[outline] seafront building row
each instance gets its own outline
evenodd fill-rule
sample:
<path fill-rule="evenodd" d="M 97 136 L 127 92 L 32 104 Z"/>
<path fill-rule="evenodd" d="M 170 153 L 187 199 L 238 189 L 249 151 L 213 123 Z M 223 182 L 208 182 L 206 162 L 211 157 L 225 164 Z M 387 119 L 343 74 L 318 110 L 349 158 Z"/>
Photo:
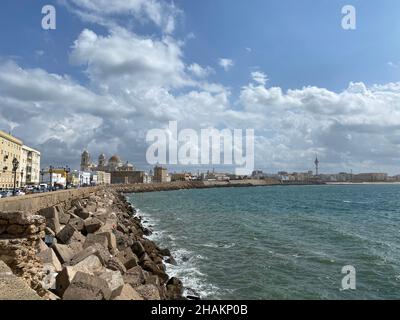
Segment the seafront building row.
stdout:
<path fill-rule="evenodd" d="M 13 187 L 15 182 L 17 187 L 21 187 L 27 185 L 37 185 L 40 181 L 40 167 L 41 153 L 34 149 L 24 145 L 23 141 L 5 132 L 0 130 L 0 189 L 9 189 Z"/>
<path fill-rule="evenodd" d="M 45 184 L 52 186 L 66 187 L 67 185 L 80 186 L 119 184 L 158 183 L 164 183 L 178 181 L 191 181 L 195 180 L 210 181 L 229 181 L 245 179 L 274 179 L 283 183 L 346 182 L 350 183 L 367 182 L 400 182 L 400 175 L 391 177 L 384 173 L 367 173 L 355 174 L 351 173 L 323 174 L 319 172 L 320 161 L 316 158 L 315 163 L 315 171 L 287 173 L 282 171 L 275 174 L 265 174 L 261 171 L 254 171 L 250 178 L 226 173 L 209 172 L 193 174 L 189 172 L 169 173 L 166 167 L 158 166 L 149 172 L 137 170 L 134 165 L 128 162 L 123 162 L 117 154 L 108 159 L 104 153 L 100 155 L 96 164 L 92 162 L 89 152 L 85 150 L 81 156 L 80 170 L 72 170 L 68 167 L 60 168 L 49 167 L 41 170 L 41 152 L 25 145 L 23 141 L 5 132 L 0 130 L 0 190 L 12 189 L 15 183 L 16 188 L 27 186 L 36 186 L 40 184 Z"/>

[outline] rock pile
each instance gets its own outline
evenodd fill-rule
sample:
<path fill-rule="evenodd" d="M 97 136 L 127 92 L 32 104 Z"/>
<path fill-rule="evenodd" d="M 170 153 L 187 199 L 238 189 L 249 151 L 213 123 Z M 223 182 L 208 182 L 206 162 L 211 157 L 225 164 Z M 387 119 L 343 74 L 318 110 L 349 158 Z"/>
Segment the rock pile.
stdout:
<path fill-rule="evenodd" d="M 81 199 L 39 211 L 28 219 L 38 219 L 30 228 L 35 232 L 34 243 L 25 244 L 26 248 L 34 249 L 30 254 L 32 261 L 41 262 L 41 272 L 35 272 L 41 281 L 41 287 L 31 285 L 40 295 L 50 299 L 77 300 L 151 300 L 182 299 L 183 286 L 180 280 L 175 278 L 170 279 L 166 272 L 164 260 L 174 261 L 168 249 L 161 250 L 155 243 L 143 237 L 151 232 L 141 225 L 140 219 L 135 217 L 135 209 L 127 202 L 123 196 L 111 190 L 103 189 L 85 199 Z M 4 236 L 10 237 L 12 231 L 27 233 L 27 229 L 9 228 L 8 224 L 0 224 L 0 230 L 6 230 Z M 3 247 L 11 247 L 11 242 L 3 243 Z"/>

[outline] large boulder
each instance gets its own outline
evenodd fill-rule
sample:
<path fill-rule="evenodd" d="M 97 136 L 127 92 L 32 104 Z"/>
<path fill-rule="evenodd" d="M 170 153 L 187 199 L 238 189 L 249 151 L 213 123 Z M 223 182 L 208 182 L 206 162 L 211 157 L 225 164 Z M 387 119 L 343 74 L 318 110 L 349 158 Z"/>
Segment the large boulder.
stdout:
<path fill-rule="evenodd" d="M 178 300 L 182 298 L 183 292 L 183 285 L 181 281 L 177 278 L 173 277 L 167 282 L 166 286 L 167 292 L 166 294 L 168 299 L 173 300 Z"/>
<path fill-rule="evenodd" d="M 146 252 L 143 246 L 139 241 L 135 241 L 132 245 L 131 248 L 133 252 L 133 253 L 137 255 L 137 257 L 141 258 L 144 253 L 145 255 L 145 251 Z"/>
<path fill-rule="evenodd" d="M 81 272 L 77 272 L 69 286 L 64 293 L 63 300 L 109 300 L 111 297 L 111 291 L 108 286 L 107 281 L 99 277 L 89 274 Z"/>
<path fill-rule="evenodd" d="M 124 285 L 120 293 L 117 297 L 114 298 L 114 300 L 122 300 L 126 301 L 135 300 L 143 300 L 143 299 L 138 292 L 134 289 L 133 289 L 131 285 L 127 284 L 125 285 Z"/>
<path fill-rule="evenodd" d="M 135 288 L 135 289 L 144 299 L 145 300 L 159 300 L 161 299 L 159 290 L 157 286 L 155 285 L 150 284 L 148 285 L 143 285 Z"/>
<path fill-rule="evenodd" d="M 92 255 L 94 255 L 98 257 L 104 266 L 105 265 L 106 265 L 108 261 L 112 258 L 108 250 L 101 245 L 97 243 L 93 245 L 84 249 L 73 256 L 69 264 L 73 266 L 79 263 L 88 257 Z"/>
<path fill-rule="evenodd" d="M 52 266 L 54 271 L 56 272 L 60 272 L 62 270 L 62 266 L 60 262 L 52 248 L 48 248 L 47 250 L 41 252 L 36 256 L 39 258 L 43 265 L 48 265 Z"/>
<path fill-rule="evenodd" d="M 50 208 L 43 209 L 39 211 L 39 214 L 44 217 L 46 218 L 46 226 L 50 229 L 55 233 L 58 233 L 60 230 L 60 226 L 59 215 L 57 209 L 54 207 L 48 207 Z"/>
<path fill-rule="evenodd" d="M 68 224 L 74 227 L 76 230 L 81 232 L 84 228 L 85 227 L 84 220 L 79 217 L 75 218 L 72 218 L 70 219 Z"/>
<path fill-rule="evenodd" d="M 124 265 L 128 270 L 138 265 L 138 261 L 139 261 L 138 257 L 132 252 L 131 248 L 126 248 L 126 249 L 118 253 L 117 257 Z"/>
<path fill-rule="evenodd" d="M 83 208 L 77 208 L 74 212 L 74 214 L 81 218 L 81 219 L 85 220 L 90 217 L 90 213 L 87 209 Z"/>
<path fill-rule="evenodd" d="M 62 271 L 57 275 L 56 280 L 56 292 L 61 298 L 65 291 L 70 285 L 73 279 L 77 272 L 82 272 L 86 274 L 94 275 L 95 273 L 103 271 L 103 266 L 99 258 L 93 255 L 92 255 L 77 264 L 73 266 L 68 266 L 64 267 Z"/>
<path fill-rule="evenodd" d="M 98 233 L 96 235 L 101 236 L 105 235 L 108 241 L 108 248 L 111 250 L 117 250 L 117 246 L 115 234 L 111 231 L 106 231 L 108 232 Z"/>
<path fill-rule="evenodd" d="M 96 275 L 105 280 L 106 281 L 111 292 L 111 299 L 112 299 L 118 296 L 121 292 L 124 285 L 124 282 L 123 277 L 120 271 L 115 271 L 107 269 L 106 270 Z"/>
<path fill-rule="evenodd" d="M 134 288 L 141 285 L 145 283 L 145 276 L 143 271 L 141 267 L 140 266 L 136 266 L 136 267 L 129 269 L 123 276 L 124 282 L 131 285 Z"/>
<path fill-rule="evenodd" d="M 82 244 L 85 242 L 85 237 L 72 226 L 71 224 L 67 224 L 61 231 L 57 233 L 56 238 L 64 244 L 69 244 L 73 242 L 78 242 Z"/>
<path fill-rule="evenodd" d="M 88 234 L 88 235 L 85 242 L 84 243 L 83 247 L 86 248 L 92 246 L 96 244 L 99 244 L 104 247 L 107 248 L 109 247 L 108 243 L 108 239 L 106 235 L 104 234 Z"/>
<path fill-rule="evenodd" d="M 62 264 L 68 263 L 72 258 L 75 254 L 74 250 L 72 250 L 69 246 L 56 243 L 57 244 L 53 244 L 52 247 L 59 260 L 61 263 Z"/>
<path fill-rule="evenodd" d="M 102 222 L 99 219 L 95 218 L 89 218 L 85 220 L 84 223 L 85 232 L 88 234 L 97 232 L 102 226 Z"/>

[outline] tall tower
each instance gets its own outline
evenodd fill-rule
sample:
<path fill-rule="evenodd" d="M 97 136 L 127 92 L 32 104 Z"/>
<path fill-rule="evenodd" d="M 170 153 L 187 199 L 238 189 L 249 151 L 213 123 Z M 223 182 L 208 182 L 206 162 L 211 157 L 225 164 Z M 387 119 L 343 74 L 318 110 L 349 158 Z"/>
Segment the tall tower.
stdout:
<path fill-rule="evenodd" d="M 319 163 L 320 163 L 317 156 L 316 155 L 315 163 L 314 161 L 316 172 L 316 176 L 320 175 L 319 174 Z"/>
<path fill-rule="evenodd" d="M 90 165 L 90 155 L 88 151 L 86 150 L 82 153 L 81 158 L 81 171 L 89 171 Z"/>
<path fill-rule="evenodd" d="M 106 166 L 106 156 L 105 154 L 101 154 L 99 157 L 98 162 L 98 166 L 100 169 L 104 169 Z"/>

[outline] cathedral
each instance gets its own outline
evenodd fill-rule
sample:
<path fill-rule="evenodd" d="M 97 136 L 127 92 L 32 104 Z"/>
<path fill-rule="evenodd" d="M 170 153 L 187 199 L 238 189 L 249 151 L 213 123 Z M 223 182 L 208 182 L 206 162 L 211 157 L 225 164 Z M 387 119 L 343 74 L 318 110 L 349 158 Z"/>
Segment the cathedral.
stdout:
<path fill-rule="evenodd" d="M 131 172 L 135 171 L 135 167 L 128 162 L 124 163 L 118 155 L 114 155 L 107 161 L 105 154 L 101 154 L 98 159 L 98 163 L 97 165 L 91 162 L 91 158 L 89 153 L 86 149 L 81 156 L 81 171 L 87 172 L 92 171 L 102 171 L 110 173 L 115 172 Z"/>

